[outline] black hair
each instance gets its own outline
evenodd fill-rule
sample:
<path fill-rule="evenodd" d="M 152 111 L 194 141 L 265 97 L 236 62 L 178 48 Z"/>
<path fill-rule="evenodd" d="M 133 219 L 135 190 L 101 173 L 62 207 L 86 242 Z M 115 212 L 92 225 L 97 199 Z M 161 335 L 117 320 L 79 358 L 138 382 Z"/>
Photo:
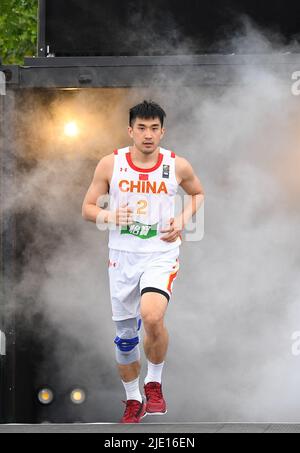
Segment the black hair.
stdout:
<path fill-rule="evenodd" d="M 165 111 L 156 103 L 152 101 L 148 101 L 144 100 L 143 103 L 141 103 L 137 105 L 130 109 L 129 116 L 129 124 L 132 128 L 134 122 L 138 117 L 144 119 L 149 119 L 158 117 L 160 119 L 161 127 L 163 127 L 164 123 L 164 119 L 166 115 Z"/>

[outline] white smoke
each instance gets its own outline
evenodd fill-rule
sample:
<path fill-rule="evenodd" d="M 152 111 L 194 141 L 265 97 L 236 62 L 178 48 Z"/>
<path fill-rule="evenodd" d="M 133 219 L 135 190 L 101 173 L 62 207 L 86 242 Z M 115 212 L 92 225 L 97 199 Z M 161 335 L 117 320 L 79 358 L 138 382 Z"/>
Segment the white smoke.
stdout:
<path fill-rule="evenodd" d="M 299 421 L 298 359 L 291 354 L 291 334 L 300 328 L 299 297 L 299 181 L 297 177 L 299 165 L 298 99 L 291 95 L 291 75 L 284 80 L 273 65 L 256 65 L 250 55 L 246 65 L 237 67 L 233 83 L 225 85 L 222 79 L 217 85 L 187 86 L 185 75 L 168 85 L 168 74 L 160 69 L 149 88 L 119 89 L 115 92 L 100 89 L 72 94 L 71 110 L 98 114 L 100 128 L 85 136 L 91 138 L 69 146 L 73 157 L 65 156 L 63 145 L 53 138 L 39 147 L 41 134 L 26 135 L 26 130 L 39 115 L 47 124 L 48 114 L 35 96 L 23 124 L 25 131 L 18 142 L 18 151 L 26 161 L 26 146 L 33 158 L 34 168 L 20 172 L 17 186 L 6 201 L 7 212 L 26 213 L 25 230 L 33 235 L 24 252 L 22 274 L 14 294 L 35 301 L 18 307 L 28 321 L 35 313 L 41 313 L 54 330 L 78 344 L 78 355 L 58 338 L 51 338 L 61 386 L 67 386 L 81 378 L 99 410 L 99 415 L 85 415 L 89 421 L 118 421 L 122 409 L 123 389 L 114 362 L 114 328 L 111 318 L 107 266 L 107 234 L 99 232 L 94 225 L 86 223 L 81 219 L 81 205 L 98 160 L 105 154 L 130 143 L 126 135 L 128 109 L 145 98 L 152 98 L 167 111 L 167 135 L 162 144 L 191 162 L 205 189 L 205 236 L 202 242 L 184 243 L 181 248 L 180 269 L 167 317 L 170 334 L 170 346 L 164 374 L 164 389 L 170 409 L 163 422 Z M 236 36 L 232 42 L 240 53 L 255 49 L 258 54 L 291 51 L 291 46 L 283 47 L 278 36 L 272 38 L 248 22 L 242 34 Z M 194 69 L 190 65 L 184 73 L 189 77 Z M 36 333 L 48 337 L 36 324 Z M 163 88 L 158 85 L 163 81 L 167 82 Z M 54 158 L 48 155 L 55 148 Z M 153 417 L 150 422 L 162 421 Z"/>

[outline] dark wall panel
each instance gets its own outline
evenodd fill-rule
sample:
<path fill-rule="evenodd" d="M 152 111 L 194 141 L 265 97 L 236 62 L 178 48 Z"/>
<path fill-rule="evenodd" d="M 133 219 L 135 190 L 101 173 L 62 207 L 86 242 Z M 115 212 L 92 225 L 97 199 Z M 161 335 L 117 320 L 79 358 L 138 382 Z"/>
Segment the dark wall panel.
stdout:
<path fill-rule="evenodd" d="M 169 0 L 154 0 L 147 2 L 140 0 L 82 0 L 44 0 L 46 4 L 46 44 L 56 56 L 69 55 L 140 55 L 193 54 L 211 52 L 226 52 L 231 50 L 228 38 L 241 28 L 241 16 L 246 15 L 258 25 L 280 33 L 288 40 L 300 32 L 300 3 L 293 0 L 287 2 L 276 0 L 271 3 L 254 0 L 214 0 L 210 1 L 192 0 L 179 1 Z"/>

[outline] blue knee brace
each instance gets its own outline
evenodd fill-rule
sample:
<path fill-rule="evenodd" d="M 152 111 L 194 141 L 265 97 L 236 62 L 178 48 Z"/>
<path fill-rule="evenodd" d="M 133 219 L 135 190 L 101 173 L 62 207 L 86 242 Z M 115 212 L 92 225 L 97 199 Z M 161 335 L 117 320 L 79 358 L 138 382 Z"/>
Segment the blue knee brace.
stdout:
<path fill-rule="evenodd" d="M 140 356 L 139 343 L 140 340 L 139 335 L 139 331 L 141 327 L 141 322 L 142 322 L 140 318 L 132 318 L 127 320 L 119 321 L 115 321 L 117 331 L 117 335 L 114 341 L 116 348 L 116 358 L 118 363 L 122 365 L 126 365 L 134 362 L 140 360 Z"/>

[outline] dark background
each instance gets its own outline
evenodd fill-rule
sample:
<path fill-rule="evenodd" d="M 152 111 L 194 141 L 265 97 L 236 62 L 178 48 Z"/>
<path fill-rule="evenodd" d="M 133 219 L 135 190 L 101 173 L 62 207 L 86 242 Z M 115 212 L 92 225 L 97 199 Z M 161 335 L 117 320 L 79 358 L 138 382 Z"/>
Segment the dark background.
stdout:
<path fill-rule="evenodd" d="M 298 36 L 300 25 L 300 2 L 277 0 L 271 2 L 256 0 L 215 0 L 211 1 L 191 0 L 179 1 L 175 0 L 154 0 L 147 2 L 143 0 L 84 0 L 52 0 L 46 2 L 46 42 L 50 47 L 50 52 L 57 56 L 70 55 L 153 55 L 176 54 L 221 53 L 235 51 L 230 39 L 235 34 L 243 30 L 243 19 L 245 15 L 259 27 L 281 34 L 285 43 Z"/>

